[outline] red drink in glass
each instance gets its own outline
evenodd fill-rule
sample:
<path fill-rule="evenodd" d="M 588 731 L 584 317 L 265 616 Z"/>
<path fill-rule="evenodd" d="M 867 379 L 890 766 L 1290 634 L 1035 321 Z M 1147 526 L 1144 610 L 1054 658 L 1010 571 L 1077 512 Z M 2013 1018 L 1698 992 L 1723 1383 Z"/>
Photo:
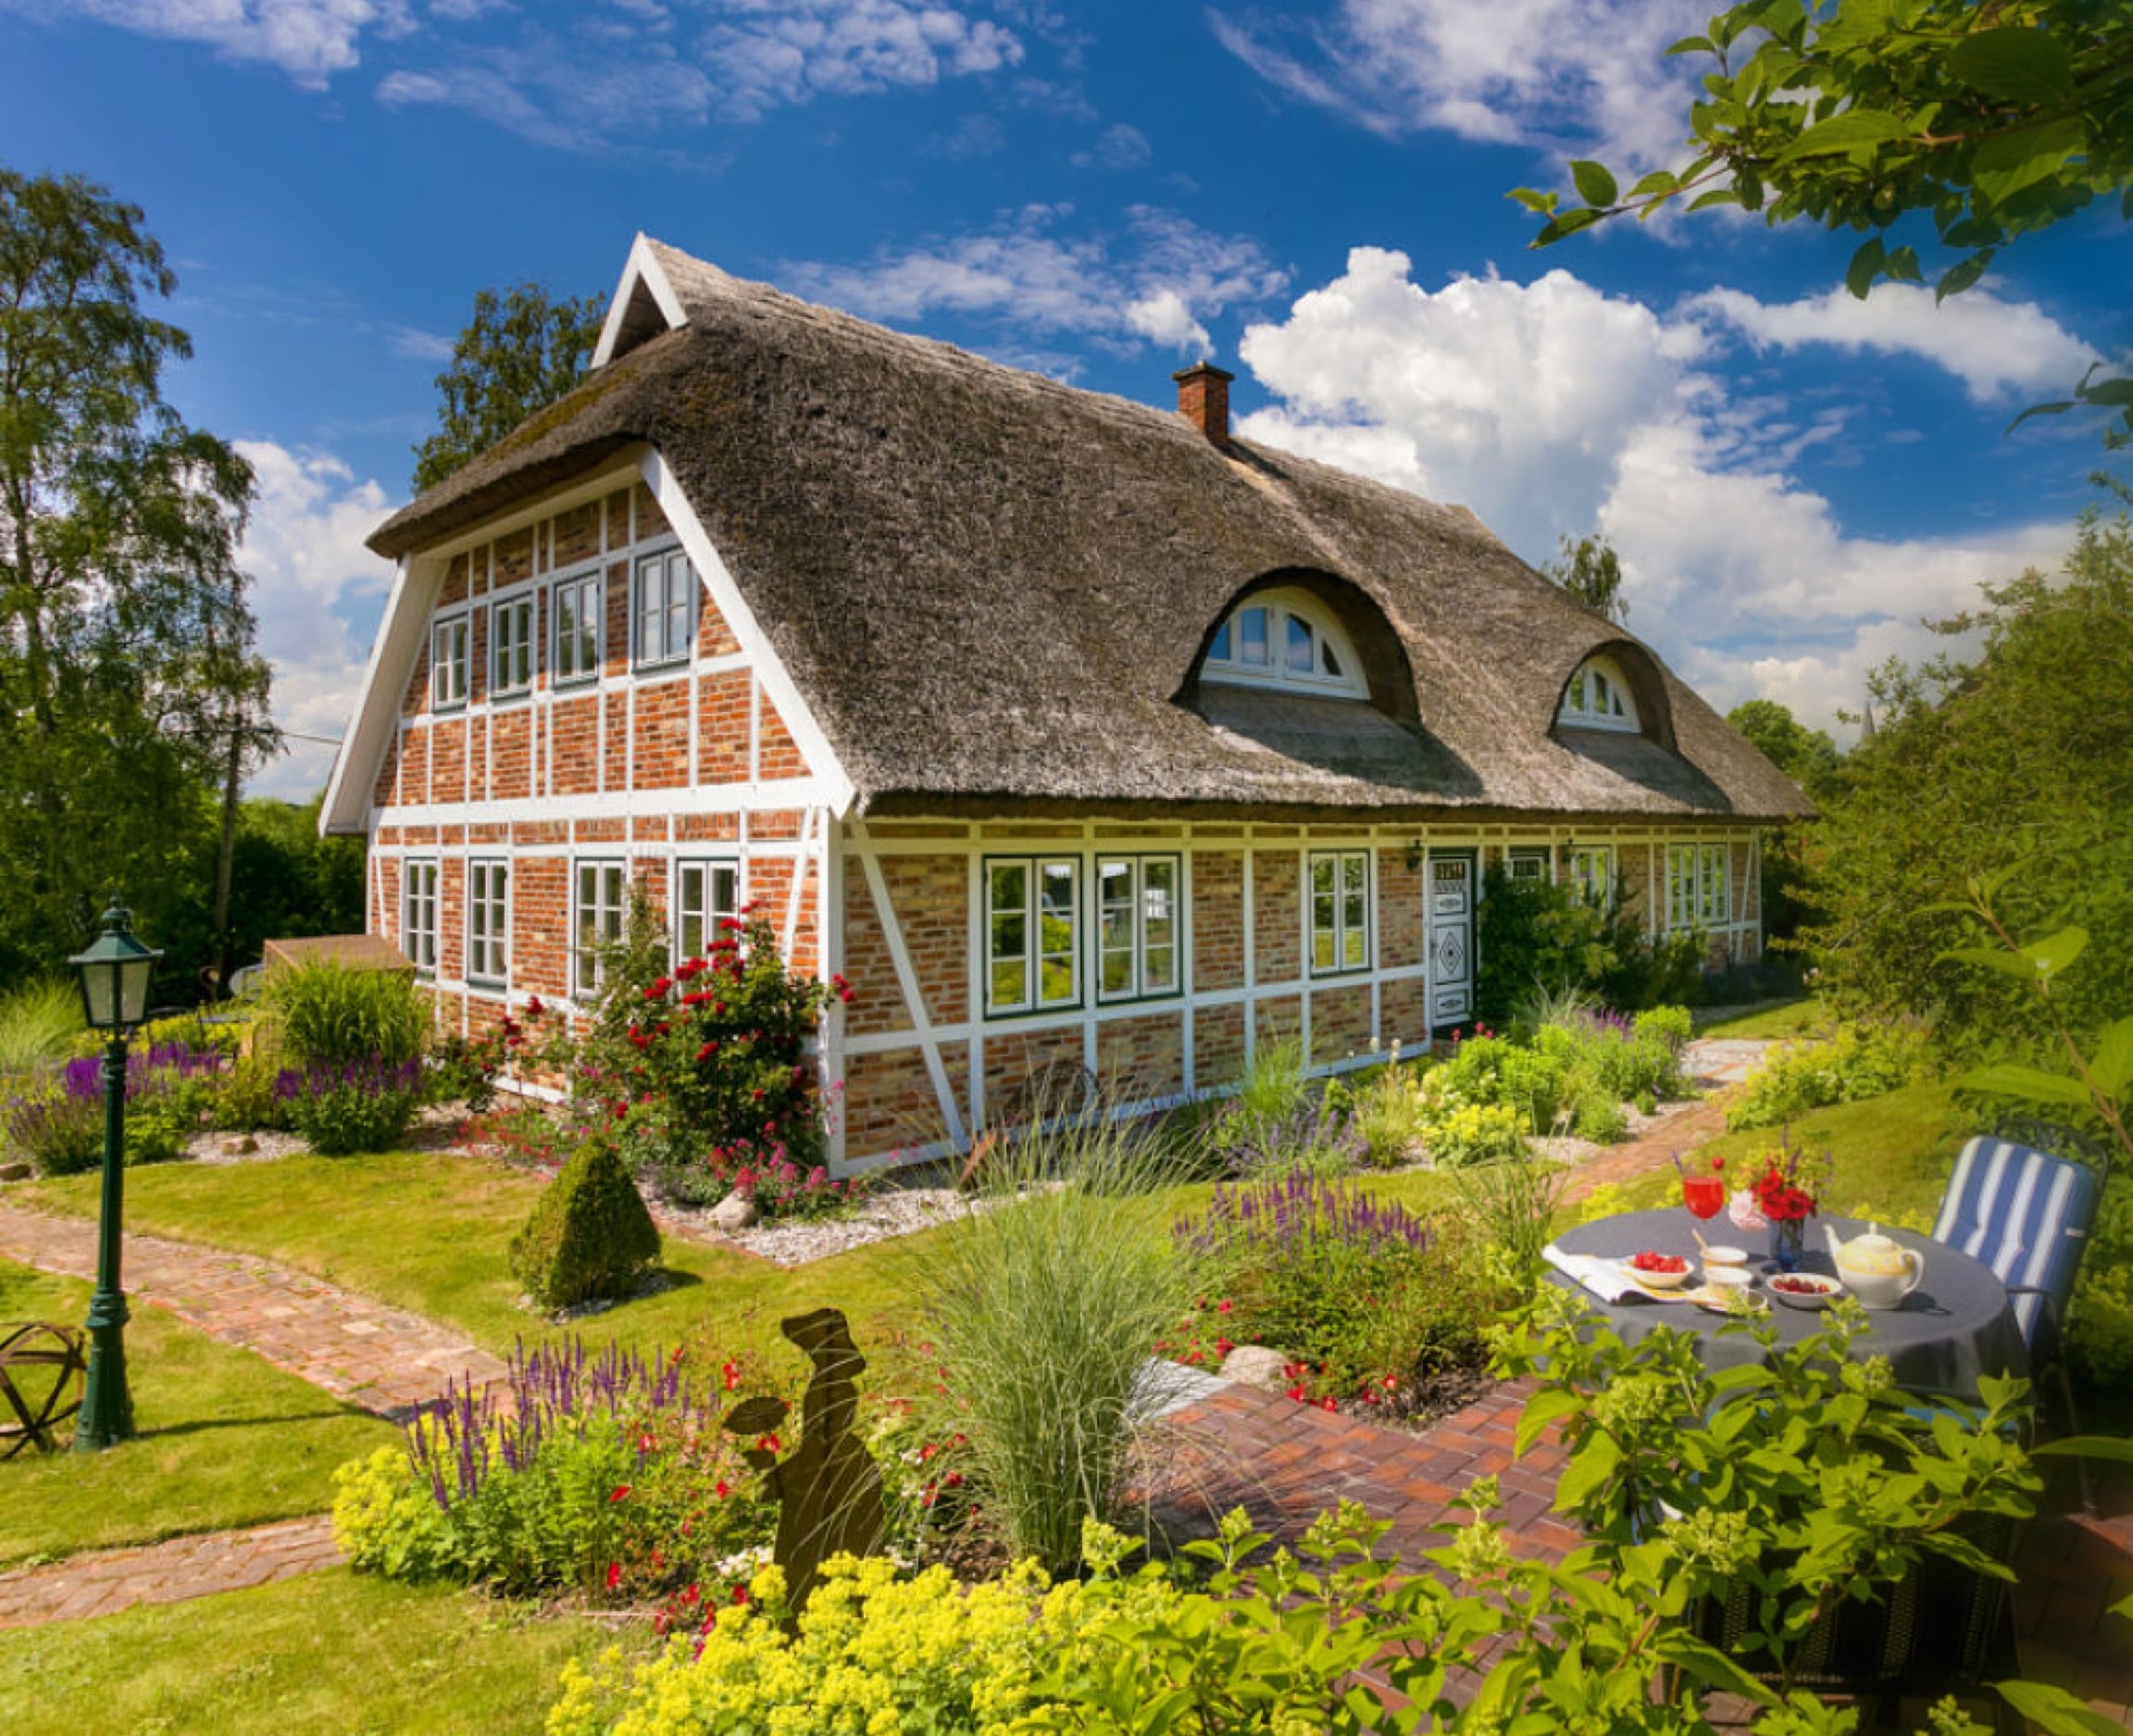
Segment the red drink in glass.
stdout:
<path fill-rule="evenodd" d="M 1696 1218 L 1707 1220 L 1716 1216 L 1726 1205 L 1727 1191 L 1723 1177 L 1715 1174 L 1685 1176 L 1682 1182 L 1683 1203 Z"/>

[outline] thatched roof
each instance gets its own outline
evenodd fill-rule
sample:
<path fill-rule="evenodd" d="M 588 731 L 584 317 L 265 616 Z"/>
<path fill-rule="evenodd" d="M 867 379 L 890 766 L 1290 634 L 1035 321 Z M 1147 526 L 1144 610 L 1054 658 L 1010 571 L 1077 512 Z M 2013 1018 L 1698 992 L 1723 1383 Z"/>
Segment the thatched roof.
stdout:
<path fill-rule="evenodd" d="M 626 288 L 609 329 L 618 352 L 571 394 L 387 521 L 370 545 L 392 557 L 418 550 L 639 442 L 660 452 L 853 782 L 862 811 L 979 811 L 989 806 L 1151 811 L 1188 803 L 1206 812 L 1367 810 L 1776 818 L 1807 811 L 1800 792 L 1635 640 L 1575 603 L 1516 557 L 1469 513 L 1241 440 L 1224 454 L 1177 414 L 1065 385 L 814 306 L 643 242 L 661 294 Z M 1192 677 L 1209 636 L 1241 590 L 1276 575 L 1325 591 L 1358 631 L 1379 708 L 1200 687 Z M 1603 646 L 1628 670 L 1655 740 L 1553 730 L 1562 687 L 1580 660 Z"/>

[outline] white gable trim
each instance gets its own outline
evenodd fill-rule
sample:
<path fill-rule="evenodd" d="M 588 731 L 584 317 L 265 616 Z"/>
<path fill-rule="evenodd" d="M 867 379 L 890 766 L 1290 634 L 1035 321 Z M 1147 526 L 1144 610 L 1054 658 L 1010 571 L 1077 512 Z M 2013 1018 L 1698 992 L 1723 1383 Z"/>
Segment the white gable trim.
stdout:
<path fill-rule="evenodd" d="M 367 831 L 370 789 L 386 746 L 398 724 L 399 699 L 412 668 L 414 654 L 408 644 L 418 645 L 427 628 L 430 609 L 405 606 L 418 558 L 404 556 L 398 562 L 373 651 L 367 664 L 350 724 L 337 752 L 318 822 L 320 835 Z M 389 712 L 380 709 L 380 671 L 389 664 L 399 672 Z M 351 768 L 359 768 L 358 799 L 350 801 Z"/>
<path fill-rule="evenodd" d="M 639 462 L 642 478 L 676 532 L 715 603 L 800 749 L 834 817 L 842 819 L 850 815 L 857 790 L 701 524 L 682 487 L 660 454 L 655 449 L 646 451 Z"/>
<path fill-rule="evenodd" d="M 687 314 L 658 261 L 649 237 L 640 231 L 636 235 L 589 366 L 598 369 L 613 359 L 632 303 L 641 289 L 651 295 L 670 331 L 688 324 Z"/>

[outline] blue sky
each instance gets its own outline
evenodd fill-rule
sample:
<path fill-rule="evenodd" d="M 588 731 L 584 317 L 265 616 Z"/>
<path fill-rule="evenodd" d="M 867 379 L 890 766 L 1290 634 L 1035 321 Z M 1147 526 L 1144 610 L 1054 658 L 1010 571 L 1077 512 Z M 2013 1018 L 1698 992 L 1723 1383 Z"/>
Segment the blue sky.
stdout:
<path fill-rule="evenodd" d="M 2045 423 L 2003 438 L 2012 415 L 2128 346 L 2124 227 L 2102 213 L 2019 247 L 2009 272 L 1936 311 L 1927 293 L 1884 289 L 1860 306 L 1837 287 L 1848 244 L 1726 216 L 1608 230 L 1536 255 L 1511 186 L 1560 183 L 1567 156 L 1599 154 L 1621 168 L 1678 160 L 1685 66 L 1660 51 L 1704 19 L 1705 0 L 1322 0 L 1316 6 L 984 0 L 0 0 L 0 162 L 88 176 L 141 205 L 181 276 L 175 311 L 197 351 L 170 383 L 188 417 L 244 445 L 262 490 L 246 550 L 285 725 L 330 738 L 343 725 L 390 577 L 361 540 L 399 502 L 436 399 L 432 380 L 479 288 L 538 277 L 560 292 L 609 293 L 639 229 L 742 274 L 1092 387 L 1166 406 L 1171 368 L 1205 353 L 1233 368 L 1245 432 L 1471 506 L 1528 559 L 1550 556 L 1559 535 L 1605 529 L 1629 569 L 1630 624 L 1721 706 L 1762 692 L 1827 725 L 1881 658 L 1938 648 L 1917 619 L 1964 607 L 1979 581 L 2055 560 L 2089 491 L 2094 429 Z M 257 787 L 305 795 L 323 780 L 331 749 L 300 743 Z"/>

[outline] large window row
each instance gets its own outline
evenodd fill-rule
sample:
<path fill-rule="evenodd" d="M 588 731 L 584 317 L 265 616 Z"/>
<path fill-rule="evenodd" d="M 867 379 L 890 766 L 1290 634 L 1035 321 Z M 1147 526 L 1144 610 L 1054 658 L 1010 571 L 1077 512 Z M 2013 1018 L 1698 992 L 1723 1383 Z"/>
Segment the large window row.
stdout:
<path fill-rule="evenodd" d="M 456 607 L 434 619 L 431 629 L 430 693 L 432 709 L 446 710 L 464 706 L 470 695 L 474 617 L 480 609 L 488 612 L 487 693 L 493 700 L 506 700 L 530 694 L 541 666 L 542 641 L 537 614 L 537 588 L 548 592 L 546 665 L 556 688 L 597 681 L 606 654 L 605 580 L 600 571 L 576 573 L 491 603 Z M 631 569 L 629 654 L 634 669 L 670 668 L 688 661 L 695 640 L 701 591 L 692 565 L 679 548 L 668 548 L 638 557 Z"/>
<path fill-rule="evenodd" d="M 1725 843 L 1670 844 L 1666 852 L 1666 925 L 1669 930 L 1709 929 L 1727 924 L 1730 918 L 1728 875 L 1729 846 Z"/>

